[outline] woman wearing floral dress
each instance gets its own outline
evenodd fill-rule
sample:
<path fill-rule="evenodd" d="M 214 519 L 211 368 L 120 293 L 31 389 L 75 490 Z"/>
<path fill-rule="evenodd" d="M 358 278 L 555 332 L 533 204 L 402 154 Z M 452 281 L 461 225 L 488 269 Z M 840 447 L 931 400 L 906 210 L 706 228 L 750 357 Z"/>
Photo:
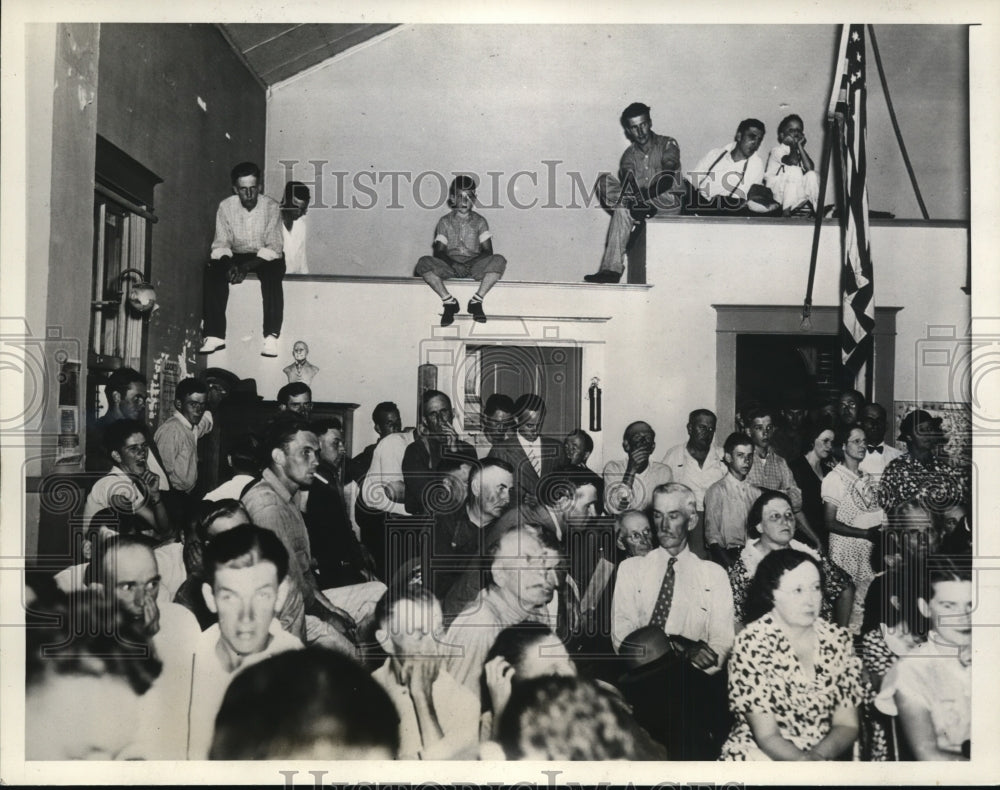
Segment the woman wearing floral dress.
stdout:
<path fill-rule="evenodd" d="M 844 629 L 826 622 L 819 616 L 822 602 L 821 566 L 808 554 L 793 550 L 771 551 L 759 564 L 751 589 L 750 616 L 759 615 L 737 637 L 729 664 L 730 705 L 737 720 L 720 754 L 721 760 L 835 760 L 852 747 L 858 732 L 858 706 L 863 698 L 860 661 L 854 654 L 850 634 Z"/>
<path fill-rule="evenodd" d="M 738 560 L 730 570 L 730 582 L 732 587 L 737 631 L 747 622 L 746 612 L 751 582 L 762 559 L 774 550 L 793 549 L 807 553 L 821 565 L 824 578 L 823 595 L 820 615 L 824 619 L 845 626 L 852 610 L 853 587 L 849 574 L 810 547 L 793 539 L 795 522 L 790 500 L 781 492 L 769 491 L 762 494 L 754 503 L 748 516 L 747 536 L 760 535 L 755 539 L 750 539 L 743 549 Z"/>
<path fill-rule="evenodd" d="M 850 574 L 856 588 L 853 611 L 850 620 L 850 628 L 853 634 L 859 634 L 863 617 L 865 595 L 874 575 L 871 565 L 872 539 L 883 522 L 883 513 L 878 504 L 876 485 L 872 476 L 861 471 L 859 466 L 866 454 L 866 438 L 862 428 L 856 426 L 849 429 L 842 441 L 843 461 L 824 478 L 821 490 L 829 539 L 830 559 Z"/>

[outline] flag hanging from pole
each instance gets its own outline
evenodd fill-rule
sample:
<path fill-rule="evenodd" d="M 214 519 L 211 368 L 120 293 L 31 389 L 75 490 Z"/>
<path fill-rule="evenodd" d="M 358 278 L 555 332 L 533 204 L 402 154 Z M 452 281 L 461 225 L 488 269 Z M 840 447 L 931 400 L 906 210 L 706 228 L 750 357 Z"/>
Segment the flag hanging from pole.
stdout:
<path fill-rule="evenodd" d="M 874 286 L 870 244 L 868 197 L 866 181 L 867 158 L 866 145 L 866 74 L 864 25 L 843 25 L 839 56 L 839 73 L 834 82 L 829 111 L 837 120 L 838 139 L 836 143 L 840 165 L 842 208 L 840 212 L 843 237 L 842 284 L 842 301 L 840 333 L 843 366 L 854 376 L 857 387 L 870 397 L 871 368 L 874 337 Z"/>

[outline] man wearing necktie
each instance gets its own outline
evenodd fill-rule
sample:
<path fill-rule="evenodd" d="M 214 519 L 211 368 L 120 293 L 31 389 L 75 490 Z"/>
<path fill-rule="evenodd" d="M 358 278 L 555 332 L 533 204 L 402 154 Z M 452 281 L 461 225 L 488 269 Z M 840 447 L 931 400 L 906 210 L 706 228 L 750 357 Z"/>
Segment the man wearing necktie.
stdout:
<path fill-rule="evenodd" d="M 514 413 L 518 428 L 508 440 L 494 445 L 488 457 L 500 459 L 510 464 L 514 470 L 516 500 L 529 505 L 537 505 L 536 490 L 540 479 L 557 468 L 563 459 L 562 443 L 556 439 L 541 435 L 546 413 L 545 401 L 536 394 L 524 394 L 514 402 Z"/>
<path fill-rule="evenodd" d="M 715 759 L 728 731 L 725 673 L 723 669 L 734 640 L 734 608 L 730 584 L 725 569 L 713 562 L 701 559 L 688 548 L 689 531 L 697 524 L 696 495 L 686 486 L 675 482 L 657 486 L 652 492 L 652 517 L 660 546 L 644 556 L 629 557 L 619 566 L 613 600 L 612 643 L 618 651 L 636 630 L 652 624 L 661 628 L 670 640 L 674 660 L 663 664 L 663 681 L 673 690 L 664 696 L 677 711 L 669 720 L 685 723 L 683 736 L 676 740 L 671 759 L 698 760 Z"/>

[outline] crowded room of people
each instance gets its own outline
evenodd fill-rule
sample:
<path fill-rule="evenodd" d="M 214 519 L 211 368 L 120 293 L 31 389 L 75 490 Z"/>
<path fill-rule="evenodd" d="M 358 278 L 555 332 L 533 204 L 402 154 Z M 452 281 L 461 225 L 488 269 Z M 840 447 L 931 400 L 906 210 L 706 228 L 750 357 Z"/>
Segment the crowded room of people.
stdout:
<path fill-rule="evenodd" d="M 972 455 L 969 60 L 977 45 L 967 25 L 783 25 L 105 24 L 38 24 L 27 38 L 29 139 L 26 333 L 42 362 L 25 419 L 23 572 L 25 760 L 733 761 L 970 762 L 992 747 L 973 738 L 972 666 L 977 532 Z"/>

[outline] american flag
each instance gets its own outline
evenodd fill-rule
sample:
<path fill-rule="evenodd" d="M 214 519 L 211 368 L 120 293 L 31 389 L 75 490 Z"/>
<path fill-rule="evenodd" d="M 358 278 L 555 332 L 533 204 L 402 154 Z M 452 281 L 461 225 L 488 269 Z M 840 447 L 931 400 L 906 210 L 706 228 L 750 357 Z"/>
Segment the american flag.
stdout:
<path fill-rule="evenodd" d="M 835 142 L 840 162 L 841 193 L 844 210 L 840 211 L 843 236 L 842 299 L 840 334 L 843 366 L 855 377 L 856 387 L 870 396 L 874 322 L 874 287 L 870 243 L 868 197 L 866 181 L 867 160 L 866 147 L 866 73 L 864 24 L 843 26 L 839 55 L 839 70 L 831 98 L 829 112 L 837 121 L 838 138 Z"/>

